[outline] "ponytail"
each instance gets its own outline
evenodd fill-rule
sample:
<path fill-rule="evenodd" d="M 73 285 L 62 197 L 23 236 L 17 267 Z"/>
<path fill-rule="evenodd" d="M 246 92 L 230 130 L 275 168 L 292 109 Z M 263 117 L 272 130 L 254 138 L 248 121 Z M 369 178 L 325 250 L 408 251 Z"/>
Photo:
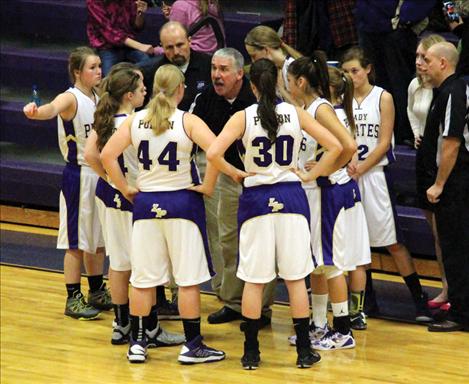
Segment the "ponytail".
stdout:
<path fill-rule="evenodd" d="M 322 51 L 315 51 L 311 57 L 302 57 L 292 62 L 288 68 L 288 72 L 297 79 L 300 77 L 304 77 L 308 83 L 308 87 L 304 90 L 308 94 L 313 91 L 317 92 L 320 96 L 329 100 L 330 99 L 329 78 L 325 56 Z"/>
<path fill-rule="evenodd" d="M 333 90 L 333 99 L 339 100 L 343 105 L 351 131 L 354 137 L 356 128 L 354 120 L 353 110 L 354 88 L 353 82 L 350 76 L 342 71 L 335 67 L 329 66 L 328 68 L 330 85 Z M 334 101 L 330 100 L 332 102 Z"/>
<path fill-rule="evenodd" d="M 184 75 L 177 67 L 171 64 L 167 64 L 160 67 L 156 72 L 154 78 L 153 96 L 147 107 L 148 111 L 145 119 L 151 126 L 155 135 L 158 135 L 165 132 L 170 127 L 170 123 L 169 119 L 175 111 L 176 107 L 174 100 L 174 97 L 180 84 L 184 84 Z"/>
<path fill-rule="evenodd" d="M 98 138 L 97 142 L 100 152 L 104 146 L 112 135 L 115 129 L 114 120 L 114 116 L 120 108 L 124 95 L 129 92 L 134 92 L 138 87 L 141 80 L 140 75 L 133 70 L 127 69 L 116 71 L 106 77 L 104 87 L 94 115 L 94 120 L 93 129 L 96 131 Z"/>
<path fill-rule="evenodd" d="M 101 151 L 104 146 L 112 135 L 114 130 L 114 116 L 118 109 L 120 105 L 119 101 L 110 96 L 109 92 L 105 91 L 102 95 L 96 109 L 94 116 L 94 122 L 93 127 L 96 132 L 98 137 L 97 142 L 99 151 Z"/>
<path fill-rule="evenodd" d="M 276 87 L 278 70 L 274 63 L 267 59 L 260 59 L 252 64 L 250 73 L 251 81 L 256 87 L 259 93 L 258 107 L 257 112 L 260 119 L 261 125 L 268 135 L 269 138 L 273 143 L 276 139 L 279 125 L 275 109 L 276 107 Z"/>

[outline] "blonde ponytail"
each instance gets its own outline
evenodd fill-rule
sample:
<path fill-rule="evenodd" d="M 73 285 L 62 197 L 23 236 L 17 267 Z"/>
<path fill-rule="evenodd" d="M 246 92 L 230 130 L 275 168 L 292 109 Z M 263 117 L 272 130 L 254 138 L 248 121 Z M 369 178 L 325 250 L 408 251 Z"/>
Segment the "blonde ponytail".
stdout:
<path fill-rule="evenodd" d="M 154 78 L 153 96 L 147 107 L 148 111 L 144 120 L 150 124 L 156 136 L 164 132 L 170 127 L 170 123 L 169 119 L 172 115 L 177 107 L 175 99 L 175 96 L 179 86 L 184 83 L 184 75 L 177 67 L 171 64 L 167 64 L 160 67 L 156 72 Z"/>

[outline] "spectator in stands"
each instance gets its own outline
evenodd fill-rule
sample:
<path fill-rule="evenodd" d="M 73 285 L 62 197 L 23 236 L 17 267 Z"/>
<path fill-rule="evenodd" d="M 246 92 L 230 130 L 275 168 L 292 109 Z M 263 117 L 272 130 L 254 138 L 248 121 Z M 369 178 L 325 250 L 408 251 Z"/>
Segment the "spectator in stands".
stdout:
<path fill-rule="evenodd" d="M 359 186 L 368 226 L 371 247 L 385 247 L 392 256 L 412 296 L 416 309 L 415 321 L 424 322 L 432 321 L 427 306 L 427 294 L 423 292 L 412 258 L 408 250 L 402 242 L 402 234 L 394 215 L 395 211 L 391 180 L 389 179 L 387 166 L 394 161 L 393 147 L 394 111 L 392 96 L 381 87 L 372 85 L 372 65 L 361 48 L 352 48 L 343 55 L 341 66 L 344 72 L 351 76 L 354 84 L 354 114 L 356 126 L 355 136 L 358 146 L 357 157 L 350 162 L 348 167 L 350 176 L 357 180 Z M 364 266 L 359 266 L 356 270 L 351 272 L 351 279 L 359 278 L 366 283 L 368 299 L 373 299 L 371 269 L 366 271 L 366 280 L 364 276 Z M 364 315 L 361 322 L 365 322 Z"/>
<path fill-rule="evenodd" d="M 37 120 L 58 119 L 59 145 L 66 163 L 63 173 L 62 187 L 60 195 L 60 222 L 57 249 L 66 249 L 64 259 L 64 276 L 68 296 L 66 301 L 65 315 L 78 319 L 93 319 L 99 316 L 99 309 L 111 309 L 112 305 L 110 296 L 103 281 L 104 246 L 95 198 L 95 193 L 98 177 L 84 159 L 84 150 L 86 138 L 91 132 L 94 120 L 94 114 L 98 100 L 95 88 L 101 80 L 101 61 L 95 51 L 87 47 L 78 47 L 71 52 L 69 58 L 69 73 L 73 86 L 65 92 L 58 95 L 52 102 L 39 107 L 33 102 L 26 105 L 23 110 L 27 118 Z M 87 270 L 90 289 L 87 303 L 81 291 L 81 268 L 83 261 Z"/>
<path fill-rule="evenodd" d="M 376 84 L 390 92 L 393 97 L 396 114 L 396 127 L 395 132 L 397 144 L 405 141 L 411 145 L 414 141 L 406 111 L 407 105 L 407 88 L 414 76 L 415 70 L 415 52 L 417 45 L 417 36 L 425 28 L 428 23 L 427 17 L 431 11 L 436 0 L 423 1 L 419 0 L 358 0 L 355 14 L 360 44 L 376 70 Z"/>
<path fill-rule="evenodd" d="M 428 116 L 423 139 L 417 155 L 417 175 L 433 175 L 433 179 L 417 177 L 417 184 L 420 190 L 426 190 L 426 196 L 429 202 L 434 205 L 434 211 L 448 285 L 448 297 L 451 304 L 447 318 L 430 325 L 428 330 L 438 332 L 447 332 L 465 329 L 469 332 L 469 161 L 469 147 L 467 110 L 469 110 L 469 101 L 467 97 L 469 86 L 455 74 L 458 58 L 457 49 L 450 43 L 445 42 L 436 44 L 429 48 L 425 56 L 425 74 L 436 89 L 436 96 L 433 100 Z"/>
<path fill-rule="evenodd" d="M 148 3 L 142 0 L 122 0 L 118 1 L 102 0 L 86 0 L 88 12 L 87 33 L 90 45 L 98 51 L 102 64 L 103 75 L 107 75 L 111 67 L 115 64 L 122 61 L 130 61 L 139 64 L 141 64 L 148 60 L 154 53 L 154 49 L 152 45 L 139 42 L 135 39 L 137 32 L 143 28 L 144 24 L 144 15 L 147 9 Z"/>
<path fill-rule="evenodd" d="M 186 87 L 183 99 L 178 106 L 178 108 L 185 111 L 189 110 L 197 95 L 201 93 L 210 83 L 210 56 L 206 54 L 194 51 L 190 47 L 190 39 L 187 34 L 187 28 L 179 22 L 171 21 L 163 25 L 160 30 L 160 40 L 164 51 L 164 55 L 155 61 L 142 66 L 142 70 L 144 77 L 147 89 L 153 89 L 153 79 L 157 69 L 164 64 L 174 64 L 184 73 Z"/>
<path fill-rule="evenodd" d="M 278 73 L 277 90 L 278 94 L 283 100 L 295 103 L 289 94 L 287 76 L 288 65 L 297 58 L 303 55 L 282 41 L 276 32 L 271 27 L 261 25 L 252 29 L 246 36 L 244 41 L 246 49 L 253 62 L 263 58 L 271 59 L 279 70 Z"/>
<path fill-rule="evenodd" d="M 450 21 L 449 24 L 450 28 L 455 35 L 460 39 L 458 47 L 459 53 L 459 59 L 458 64 L 456 70 L 457 75 L 465 78 L 466 82 L 469 83 L 469 1 L 465 0 L 457 0 L 455 9 L 460 16 L 459 21 Z"/>
<path fill-rule="evenodd" d="M 410 84 L 408 90 L 408 105 L 407 110 L 410 123 L 414 133 L 415 143 L 415 148 L 419 147 L 423 136 L 426 121 L 433 95 L 432 86 L 424 72 L 425 66 L 424 58 L 427 50 L 434 44 L 445 41 L 443 37 L 439 35 L 430 35 L 423 38 L 419 43 L 416 53 L 416 71 L 417 75 Z M 432 204 L 427 201 L 425 191 L 421 191 L 420 196 L 419 203 L 432 230 L 435 240 L 435 251 L 442 278 L 443 289 L 439 295 L 433 299 L 428 301 L 429 308 L 433 309 L 442 308 L 448 308 L 447 283 L 442 262 L 441 250 L 438 238 Z"/>
<path fill-rule="evenodd" d="M 218 24 L 218 29 L 216 30 L 209 24 L 204 26 L 190 37 L 190 46 L 193 51 L 200 52 L 212 55 L 218 49 L 225 45 L 225 37 L 224 24 L 221 9 L 218 0 L 177 0 L 170 6 L 163 2 L 162 8 L 165 15 L 170 21 L 175 21 L 179 22 L 189 30 L 207 18 L 211 18 L 214 22 Z M 163 48 L 157 47 L 154 53 L 161 54 L 165 53 Z"/>
<path fill-rule="evenodd" d="M 214 265 L 222 265 L 221 287 L 218 294 L 224 305 L 221 309 L 209 315 L 208 322 L 212 324 L 229 322 L 241 318 L 241 300 L 244 284 L 236 275 L 238 251 L 238 229 L 237 216 L 239 197 L 243 187 L 224 174 L 220 174 L 217 186 L 220 192 L 219 203 L 214 203 L 214 212 L 207 217 L 209 231 L 214 224 L 218 223 L 219 239 L 221 247 L 221 254 L 211 255 L 214 259 L 218 256 L 222 260 L 214 261 Z M 243 55 L 233 48 L 225 48 L 215 52 L 211 64 L 211 74 L 212 84 L 196 100 L 193 113 L 203 119 L 212 131 L 218 136 L 225 124 L 234 113 L 244 109 L 256 102 L 248 81 L 244 76 L 243 68 L 244 62 Z M 267 285 L 264 291 L 261 321 L 263 327 L 271 323 L 271 308 L 275 285 L 275 281 Z M 238 168 L 244 169 L 235 145 L 231 145 L 227 151 L 225 157 L 228 162 Z M 213 235 L 209 232 L 209 238 Z"/>

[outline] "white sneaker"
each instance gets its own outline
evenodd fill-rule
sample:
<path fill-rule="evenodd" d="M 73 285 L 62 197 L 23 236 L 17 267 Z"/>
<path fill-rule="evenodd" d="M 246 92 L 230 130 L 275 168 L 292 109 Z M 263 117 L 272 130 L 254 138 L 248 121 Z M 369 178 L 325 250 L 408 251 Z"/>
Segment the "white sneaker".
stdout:
<path fill-rule="evenodd" d="M 112 325 L 112 334 L 111 343 L 114 345 L 119 345 L 126 344 L 129 342 L 130 332 L 130 321 L 125 327 L 119 326 L 115 320 L 113 320 Z"/>
<path fill-rule="evenodd" d="M 351 331 L 345 335 L 333 330 L 330 331 L 319 340 L 315 341 L 312 345 L 313 348 L 319 350 L 324 350 L 347 349 L 354 348 L 356 344 L 353 335 Z"/>
<path fill-rule="evenodd" d="M 143 363 L 146 361 L 147 353 L 146 342 L 144 341 L 135 341 L 131 339 L 127 355 L 129 362 L 134 363 Z"/>
<path fill-rule="evenodd" d="M 182 334 L 173 333 L 169 332 L 158 326 L 152 331 L 146 331 L 147 343 L 147 347 L 150 348 L 162 347 L 179 345 L 185 342 L 185 336 Z"/>
<path fill-rule="evenodd" d="M 330 329 L 329 325 L 327 323 L 322 327 L 316 327 L 313 322 L 310 328 L 309 335 L 311 342 L 311 346 L 316 341 L 321 339 Z M 296 335 L 288 336 L 288 340 L 291 345 L 296 345 L 296 341 L 297 337 Z"/>

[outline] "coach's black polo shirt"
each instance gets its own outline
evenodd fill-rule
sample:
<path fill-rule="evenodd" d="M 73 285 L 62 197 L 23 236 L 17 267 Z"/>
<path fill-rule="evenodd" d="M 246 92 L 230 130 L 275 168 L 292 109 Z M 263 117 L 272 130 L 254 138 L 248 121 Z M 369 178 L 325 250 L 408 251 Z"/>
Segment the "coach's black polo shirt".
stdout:
<path fill-rule="evenodd" d="M 188 111 L 196 96 L 207 88 L 211 83 L 211 57 L 209 55 L 191 50 L 190 55 L 189 64 L 184 74 L 185 78 L 185 90 L 183 98 L 177 107 L 184 111 Z M 148 64 L 144 65 L 141 67 L 144 77 L 144 82 L 147 89 L 147 93 L 146 102 L 152 97 L 154 75 L 159 67 L 165 64 L 172 64 L 165 55 L 164 55 Z"/>
<path fill-rule="evenodd" d="M 205 91 L 197 97 L 193 113 L 203 119 L 216 136 L 221 132 L 226 123 L 234 113 L 242 110 L 257 102 L 251 90 L 248 80 L 244 77 L 242 87 L 236 99 L 231 103 L 223 97 L 218 95 L 215 91 L 212 85 Z M 244 169 L 235 142 L 228 149 L 225 154 L 225 159 L 231 164 L 240 169 Z"/>
<path fill-rule="evenodd" d="M 459 78 L 455 75 L 451 75 L 442 83 L 440 87 L 434 90 L 433 98 L 427 118 L 425 127 L 424 136 L 416 157 L 417 185 L 420 190 L 425 190 L 434 184 L 438 170 L 437 161 L 441 154 L 442 140 L 446 137 L 455 137 L 461 139 L 461 144 L 456 163 L 448 179 L 446 185 L 457 182 L 457 175 L 461 170 L 466 169 L 469 165 L 469 144 L 468 121 L 468 93 L 467 86 L 464 80 Z"/>

